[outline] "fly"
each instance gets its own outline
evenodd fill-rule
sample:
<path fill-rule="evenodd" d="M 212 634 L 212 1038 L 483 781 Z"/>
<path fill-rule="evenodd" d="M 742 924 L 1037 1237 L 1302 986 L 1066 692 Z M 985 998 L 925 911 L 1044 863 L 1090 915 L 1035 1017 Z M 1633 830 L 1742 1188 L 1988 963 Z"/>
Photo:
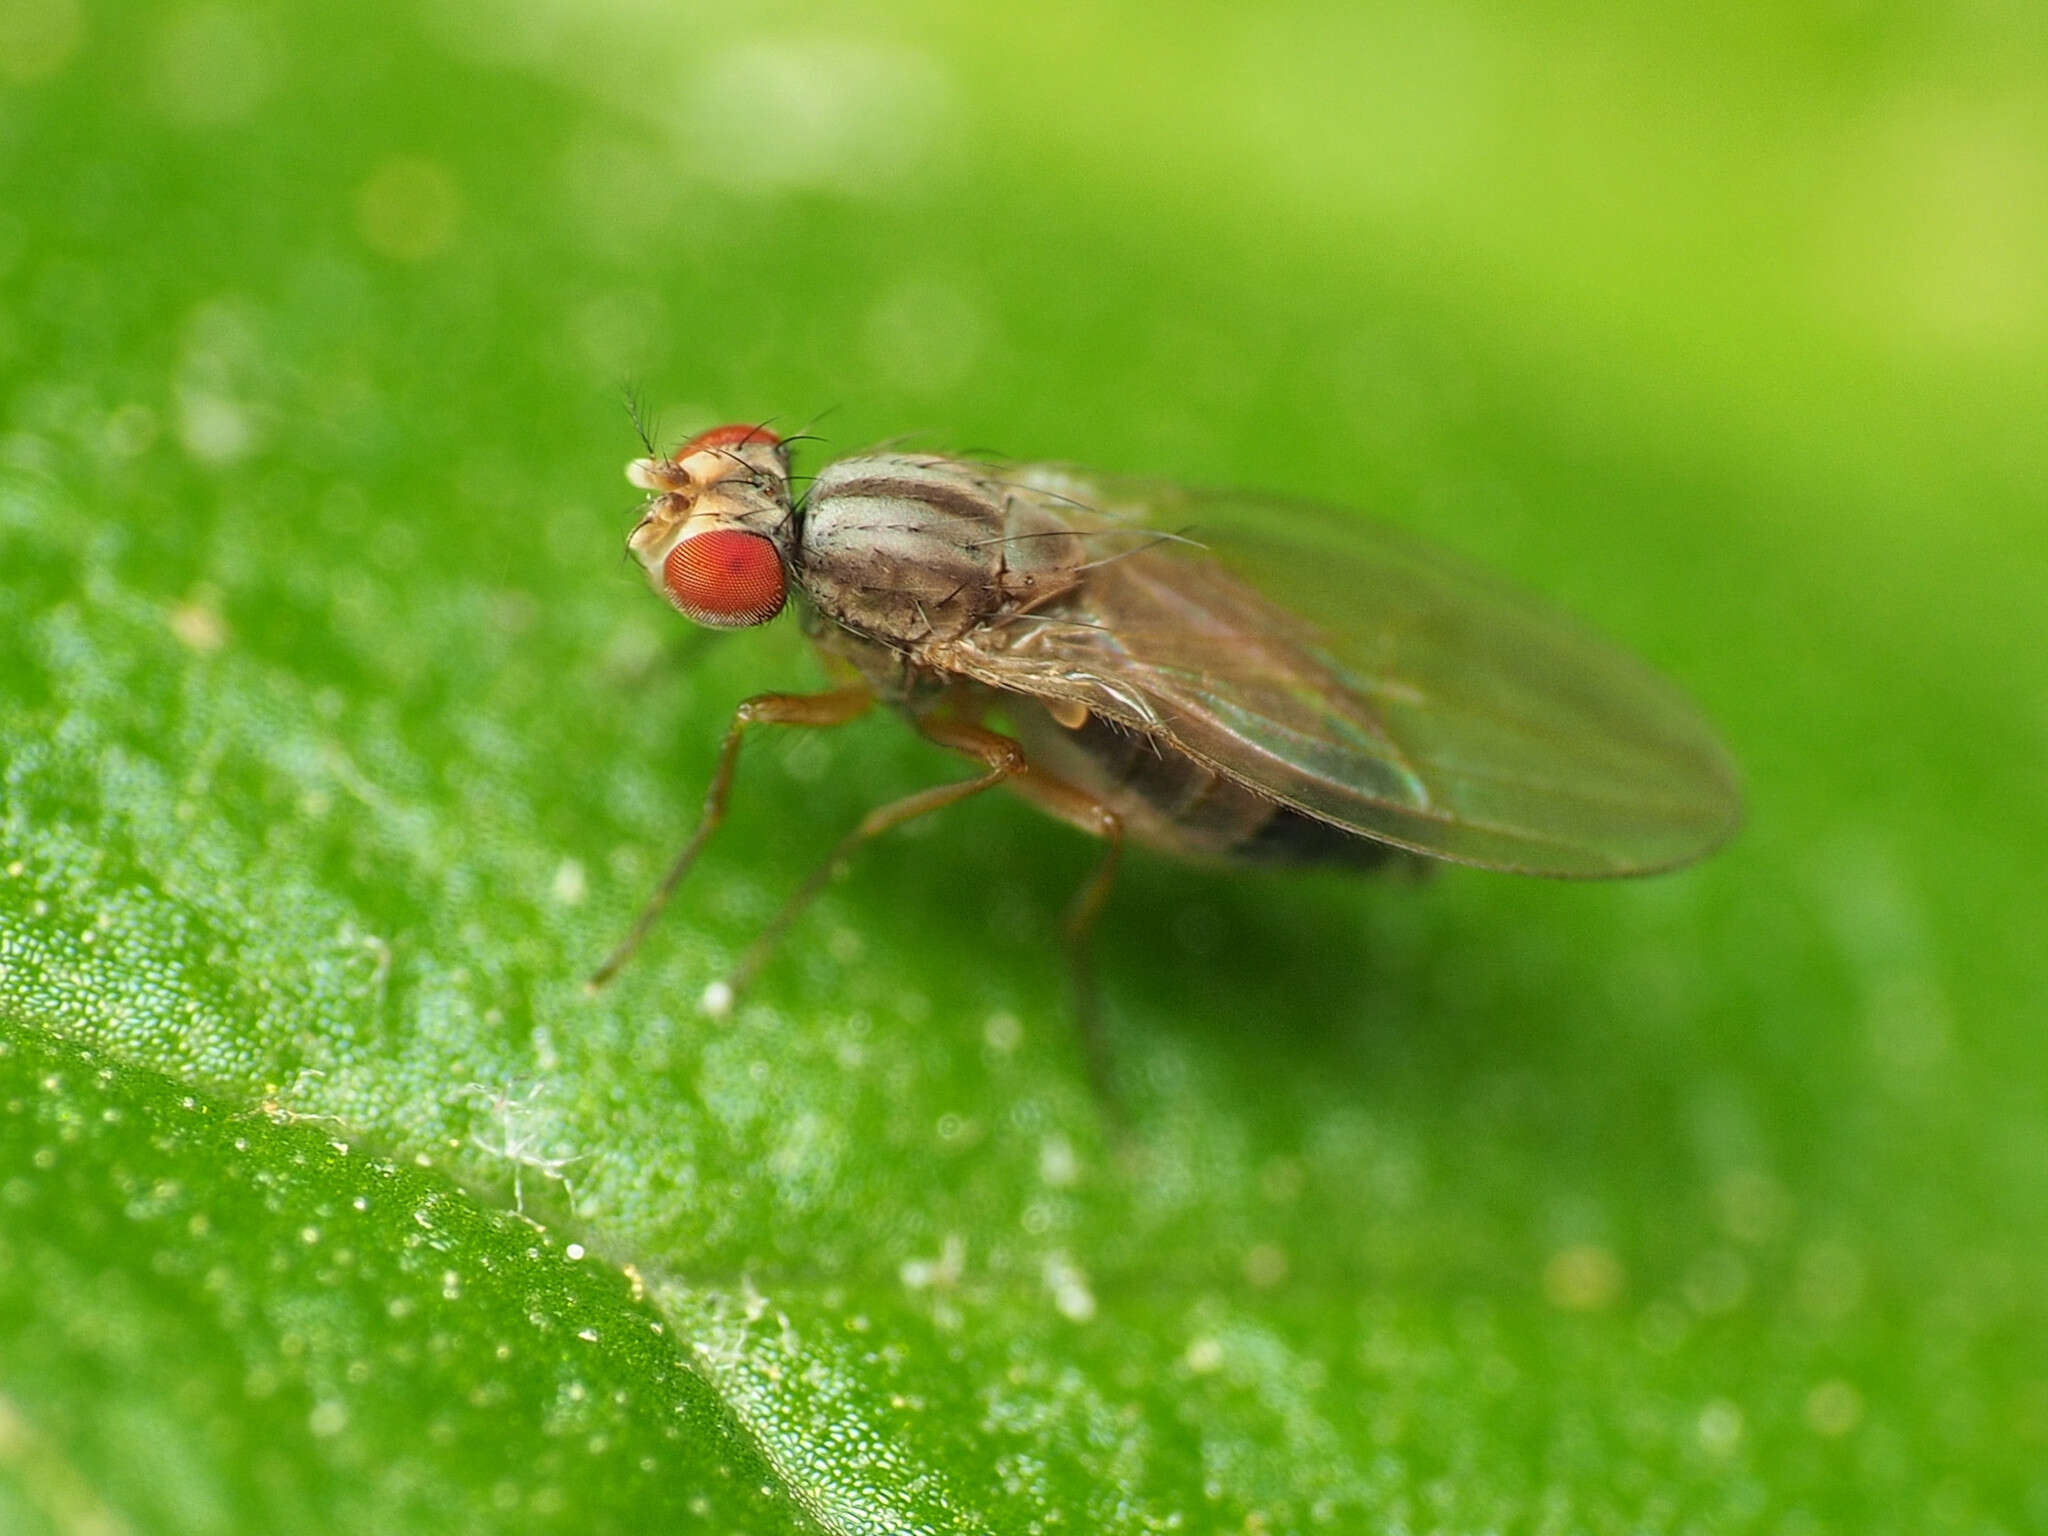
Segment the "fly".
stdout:
<path fill-rule="evenodd" d="M 699 823 L 627 937 L 591 979 L 602 986 L 632 954 L 724 815 L 743 739 L 755 725 L 839 726 L 884 701 L 929 740 L 972 761 L 979 771 L 875 808 L 832 849 L 706 1002 L 726 1007 L 800 910 L 856 846 L 900 824 L 1000 785 L 1106 843 L 1104 855 L 1068 909 L 1065 927 L 1098 1078 L 1105 1067 L 1093 1029 L 1086 942 L 1127 841 L 1197 862 L 1353 865 L 1425 858 L 1544 877 L 1613 877 L 1666 871 L 1712 851 L 1741 819 L 1733 763 L 1694 707 L 1653 671 L 1543 604 L 1410 535 L 1273 497 L 1213 492 L 1047 464 L 1002 465 L 934 454 L 879 452 L 828 464 L 799 501 L 792 493 L 788 444 L 763 427 L 733 424 L 629 464 L 627 477 L 650 496 L 627 542 L 656 590 L 689 619 L 720 629 L 764 624 L 794 599 L 805 630 L 845 681 L 824 693 L 758 695 L 740 704 L 723 743 Z"/>

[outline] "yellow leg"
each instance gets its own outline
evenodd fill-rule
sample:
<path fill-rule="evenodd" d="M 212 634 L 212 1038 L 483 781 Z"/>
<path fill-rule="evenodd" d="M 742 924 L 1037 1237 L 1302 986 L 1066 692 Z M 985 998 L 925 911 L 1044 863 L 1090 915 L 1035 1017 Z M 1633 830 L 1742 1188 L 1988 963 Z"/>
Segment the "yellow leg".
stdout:
<path fill-rule="evenodd" d="M 1021 747 L 1011 739 L 974 725 L 945 719 L 919 719 L 918 729 L 935 743 L 982 761 L 985 771 L 979 776 L 922 790 L 874 809 L 840 840 L 778 912 L 742 958 L 730 976 L 708 996 L 723 1006 L 749 981 L 793 920 L 827 883 L 838 866 L 863 843 L 903 823 L 971 797 L 1028 770 Z"/>
<path fill-rule="evenodd" d="M 1092 931 L 1115 881 L 1123 844 L 1123 823 L 1116 813 L 1077 787 L 1033 769 L 1029 792 L 1035 804 L 1102 838 L 1108 845 L 1100 862 L 1069 903 L 1062 924 L 1073 991 L 1076 1021 L 1082 1040 L 1090 1076 L 1099 1097 L 1113 1109 L 1118 1105 L 1111 1058 L 1102 1024 L 1099 995 L 1092 964 Z"/>
<path fill-rule="evenodd" d="M 738 707 L 723 743 L 698 824 L 629 932 L 586 983 L 586 990 L 595 992 L 609 982 L 631 958 L 694 863 L 704 844 L 723 820 L 736 769 L 740 747 L 748 728 L 759 723 L 827 727 L 844 724 L 863 714 L 873 703 L 873 696 L 865 687 L 849 687 L 813 695 L 765 694 L 748 699 Z"/>
<path fill-rule="evenodd" d="M 1123 843 L 1122 818 L 1080 789 L 1030 766 L 1017 742 L 983 727 L 944 716 L 925 716 L 915 723 L 932 742 L 982 762 L 985 772 L 975 777 L 917 792 L 872 810 L 817 866 L 751 946 L 730 976 L 706 995 L 715 1009 L 723 1009 L 753 976 L 796 917 L 823 888 L 839 865 L 865 842 L 897 826 L 1015 779 L 1039 807 L 1103 838 L 1108 845 L 1103 858 L 1069 904 L 1063 923 L 1077 1018 L 1090 1078 L 1100 1098 L 1113 1107 L 1117 1101 L 1092 967 L 1091 942 L 1093 927 L 1114 883 Z"/>

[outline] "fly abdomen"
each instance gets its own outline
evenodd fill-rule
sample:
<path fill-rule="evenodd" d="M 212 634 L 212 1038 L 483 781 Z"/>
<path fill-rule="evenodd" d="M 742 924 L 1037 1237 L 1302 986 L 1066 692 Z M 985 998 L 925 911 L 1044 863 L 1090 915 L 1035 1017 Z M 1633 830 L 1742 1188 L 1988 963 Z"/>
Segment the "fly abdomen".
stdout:
<path fill-rule="evenodd" d="M 1361 870 L 1401 866 L 1420 873 L 1430 862 L 1404 849 L 1361 836 L 1277 803 L 1265 823 L 1233 850 L 1233 856 L 1251 863 L 1290 865 L 1320 864 Z"/>
<path fill-rule="evenodd" d="M 1007 710 L 1012 728 L 1034 765 L 1081 789 L 1118 813 L 1131 839 L 1181 857 L 1286 865 L 1327 864 L 1364 869 L 1406 856 L 1397 849 L 1359 837 L 1264 796 L 1160 739 L 1090 714 L 1077 728 L 1062 727 L 1041 705 L 1010 702 Z"/>

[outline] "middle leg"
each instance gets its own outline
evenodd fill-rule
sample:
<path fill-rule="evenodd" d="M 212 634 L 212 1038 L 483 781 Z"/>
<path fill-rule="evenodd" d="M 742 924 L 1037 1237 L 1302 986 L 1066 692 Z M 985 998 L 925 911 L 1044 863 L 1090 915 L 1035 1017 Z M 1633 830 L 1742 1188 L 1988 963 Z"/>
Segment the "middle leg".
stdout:
<path fill-rule="evenodd" d="M 1104 840 L 1107 847 L 1101 860 L 1070 902 L 1062 921 L 1078 1026 L 1091 1083 L 1105 1104 L 1117 1105 L 1111 1059 L 1103 1029 L 1092 963 L 1092 931 L 1115 881 L 1124 839 L 1124 821 L 1113 809 L 1079 787 L 1030 765 L 1019 742 L 984 727 L 947 716 L 926 716 L 915 721 L 919 731 L 936 744 L 980 761 L 985 771 L 975 777 L 922 790 L 876 808 L 842 838 L 785 903 L 726 979 L 707 988 L 704 1005 L 713 1013 L 722 1013 L 756 972 L 793 921 L 828 882 L 839 865 L 867 841 L 901 824 L 1007 783 L 1045 811 Z"/>
<path fill-rule="evenodd" d="M 979 760 L 985 769 L 980 775 L 919 791 L 871 810 L 812 871 L 756 939 L 727 978 L 708 987 L 704 1003 L 711 1012 L 722 1013 L 759 968 L 789 926 L 831 878 L 836 869 L 864 843 L 904 823 L 986 791 L 1027 772 L 1023 749 L 1012 739 L 982 727 L 948 719 L 918 719 L 919 731 L 937 744 Z"/>

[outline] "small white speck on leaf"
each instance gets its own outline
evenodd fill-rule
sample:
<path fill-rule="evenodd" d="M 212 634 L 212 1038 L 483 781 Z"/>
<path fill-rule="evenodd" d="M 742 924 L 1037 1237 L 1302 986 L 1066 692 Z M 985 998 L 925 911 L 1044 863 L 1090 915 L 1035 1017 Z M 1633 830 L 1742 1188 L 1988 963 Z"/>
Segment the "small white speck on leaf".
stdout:
<path fill-rule="evenodd" d="M 990 1016 L 984 1024 L 983 1037 L 990 1050 L 1005 1055 L 1014 1052 L 1022 1041 L 1023 1027 L 1020 1020 L 1012 1013 L 1000 1012 Z"/>
<path fill-rule="evenodd" d="M 1739 1446 L 1743 1435 L 1744 1421 L 1741 1408 L 1726 1399 L 1715 1399 L 1706 1404 L 1698 1416 L 1697 1431 L 1701 1445 L 1708 1453 L 1717 1456 L 1731 1456 Z"/>
<path fill-rule="evenodd" d="M 549 891 L 556 902 L 565 906 L 579 906 L 587 895 L 588 886 L 584 867 L 578 860 L 565 859 L 556 867 Z"/>
<path fill-rule="evenodd" d="M 227 624 L 210 602 L 196 598 L 187 602 L 182 602 L 170 611 L 170 631 L 187 650 L 209 655 L 227 643 Z"/>
<path fill-rule="evenodd" d="M 1096 1316 L 1097 1304 L 1084 1273 L 1065 1254 L 1055 1253 L 1047 1256 L 1043 1266 L 1044 1282 L 1053 1299 L 1056 1310 L 1070 1321 L 1086 1323 Z"/>

